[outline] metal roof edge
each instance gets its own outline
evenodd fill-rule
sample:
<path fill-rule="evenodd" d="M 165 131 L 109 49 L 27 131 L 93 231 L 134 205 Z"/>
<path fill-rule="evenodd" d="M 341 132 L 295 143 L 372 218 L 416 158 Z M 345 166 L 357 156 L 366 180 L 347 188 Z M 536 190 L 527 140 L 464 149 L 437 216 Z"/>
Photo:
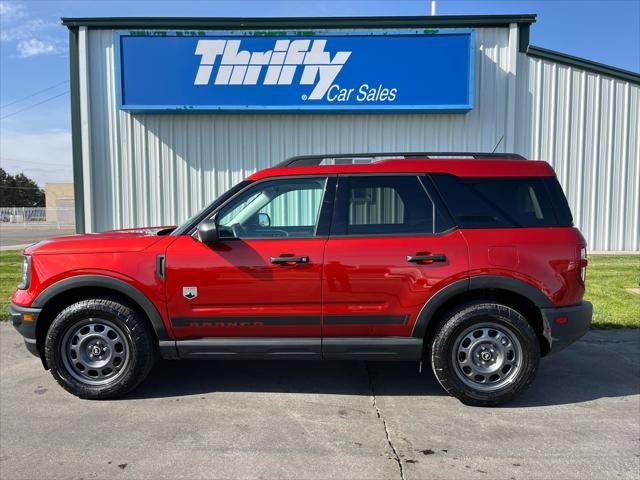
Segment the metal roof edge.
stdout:
<path fill-rule="evenodd" d="M 529 56 L 559 63 L 596 73 L 598 73 L 640 85 L 640 73 L 635 72 L 604 64 L 590 60 L 551 50 L 531 45 L 529 45 L 525 54 Z"/>
<path fill-rule="evenodd" d="M 403 27 L 410 28 L 433 27 L 506 27 L 514 23 L 521 25 L 530 25 L 536 21 L 536 14 L 510 14 L 502 15 L 387 16 L 331 17 L 83 17 L 77 18 L 61 17 L 62 24 L 70 28 L 85 27 L 95 29 L 123 29 L 130 28 L 159 29 L 174 28 L 232 29 L 327 28 L 396 28 Z"/>

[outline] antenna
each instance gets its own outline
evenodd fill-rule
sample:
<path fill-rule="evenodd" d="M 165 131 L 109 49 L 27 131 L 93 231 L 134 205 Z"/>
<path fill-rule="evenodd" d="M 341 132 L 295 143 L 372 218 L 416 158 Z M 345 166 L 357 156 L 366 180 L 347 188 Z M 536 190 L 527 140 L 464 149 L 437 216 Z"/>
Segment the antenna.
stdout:
<path fill-rule="evenodd" d="M 504 135 L 502 135 L 495 146 L 491 153 L 495 153 L 502 141 L 504 137 Z"/>

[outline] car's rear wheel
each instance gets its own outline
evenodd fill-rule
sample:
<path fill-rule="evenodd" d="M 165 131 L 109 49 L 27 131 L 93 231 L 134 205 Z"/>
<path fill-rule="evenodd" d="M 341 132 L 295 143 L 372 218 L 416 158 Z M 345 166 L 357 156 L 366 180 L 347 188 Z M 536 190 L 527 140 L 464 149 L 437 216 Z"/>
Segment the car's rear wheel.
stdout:
<path fill-rule="evenodd" d="M 535 377 L 538 367 L 540 355 L 540 347 L 534 330 L 524 317 L 517 311 L 507 306 L 495 303 L 476 302 L 463 305 L 449 312 L 444 318 L 434 337 L 431 352 L 432 367 L 439 382 L 449 393 L 468 405 L 485 406 L 497 405 L 510 401 L 523 392 L 531 383 Z"/>
<path fill-rule="evenodd" d="M 94 399 L 106 399 L 124 395 L 140 383 L 147 375 L 154 363 L 155 355 L 154 337 L 147 321 L 131 308 L 114 300 L 106 299 L 90 299 L 76 303 L 66 308 L 55 318 L 50 327 L 45 340 L 45 354 L 47 362 L 56 381 L 68 391 L 81 398 Z"/>

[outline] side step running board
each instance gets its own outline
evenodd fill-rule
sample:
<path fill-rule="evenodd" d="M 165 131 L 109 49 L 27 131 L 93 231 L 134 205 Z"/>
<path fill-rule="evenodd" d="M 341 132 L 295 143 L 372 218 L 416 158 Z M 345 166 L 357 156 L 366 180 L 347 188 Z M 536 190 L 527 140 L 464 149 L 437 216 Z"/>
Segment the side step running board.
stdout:
<path fill-rule="evenodd" d="M 258 338 L 236 337 L 222 337 L 160 342 L 160 351 L 163 358 L 168 359 L 308 359 L 391 360 L 419 360 L 422 355 L 422 339 L 410 337 L 334 337 L 322 339 L 318 337 L 262 337 Z"/>

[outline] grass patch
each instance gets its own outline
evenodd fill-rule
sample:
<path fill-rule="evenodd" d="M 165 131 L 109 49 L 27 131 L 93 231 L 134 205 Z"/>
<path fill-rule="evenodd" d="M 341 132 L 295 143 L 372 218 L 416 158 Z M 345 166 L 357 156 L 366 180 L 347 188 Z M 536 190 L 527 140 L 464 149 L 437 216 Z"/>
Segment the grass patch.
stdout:
<path fill-rule="evenodd" d="M 594 307 L 593 325 L 597 328 L 640 328 L 640 295 L 629 292 L 627 289 L 640 287 L 640 255 L 594 255 L 589 257 L 586 281 L 587 288 L 585 299 L 591 301 Z"/>
<path fill-rule="evenodd" d="M 0 251 L 0 320 L 8 320 L 8 311 L 10 302 L 10 298 L 21 280 L 22 264 L 22 258 L 21 251 L 9 250 L 11 251 Z"/>
<path fill-rule="evenodd" d="M 587 290 L 585 298 L 593 303 L 594 307 L 593 325 L 597 328 L 640 328 L 640 296 L 630 292 L 626 289 L 640 287 L 640 255 L 598 255 L 589 257 L 589 265 L 587 271 Z M 20 251 L 0 251 L 0 320 L 8 320 L 9 300 L 21 278 L 21 256 Z"/>

